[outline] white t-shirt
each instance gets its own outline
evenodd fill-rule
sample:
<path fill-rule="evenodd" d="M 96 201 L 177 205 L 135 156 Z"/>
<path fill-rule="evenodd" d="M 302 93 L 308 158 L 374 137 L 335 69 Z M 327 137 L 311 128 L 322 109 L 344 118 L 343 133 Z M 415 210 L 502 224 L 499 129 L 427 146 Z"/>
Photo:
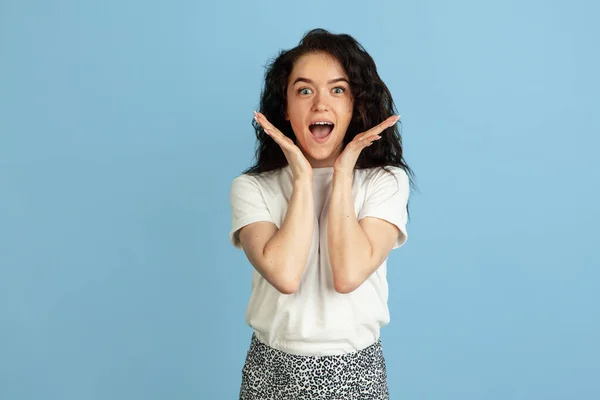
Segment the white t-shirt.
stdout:
<path fill-rule="evenodd" d="M 253 329 L 258 339 L 269 346 L 288 353 L 304 355 L 325 355 L 342 354 L 360 350 L 374 343 L 379 337 L 381 328 L 389 322 L 388 297 L 388 286 L 386 276 L 386 260 L 363 284 L 350 293 L 342 294 L 335 292 L 327 244 L 327 218 L 333 171 L 333 167 L 313 168 L 315 214 L 313 239 L 306 267 L 298 290 L 292 294 L 282 294 L 269 283 L 254 269 L 252 280 L 252 291 L 246 314 L 246 321 Z M 290 166 L 281 169 L 256 176 L 242 174 L 233 180 L 230 193 L 232 216 L 230 239 L 234 247 L 241 248 L 238 235 L 241 228 L 249 224 L 260 221 L 270 221 L 280 229 L 292 192 L 292 175 Z M 394 223 L 401 231 L 394 247 L 398 248 L 406 242 L 407 203 L 409 194 L 409 180 L 405 171 L 397 167 L 388 167 L 393 175 L 378 167 L 354 171 L 352 190 L 357 220 L 367 217 L 375 217 Z"/>

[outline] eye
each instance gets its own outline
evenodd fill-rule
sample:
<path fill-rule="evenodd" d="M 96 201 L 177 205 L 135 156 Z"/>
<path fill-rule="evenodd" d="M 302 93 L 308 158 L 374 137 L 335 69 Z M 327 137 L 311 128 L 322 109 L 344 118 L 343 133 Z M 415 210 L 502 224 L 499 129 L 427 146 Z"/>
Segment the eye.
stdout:
<path fill-rule="evenodd" d="M 337 87 L 333 89 L 334 93 L 339 94 L 344 93 L 346 89 L 342 87 Z"/>
<path fill-rule="evenodd" d="M 301 94 L 310 94 L 310 92 L 311 92 L 309 88 L 302 88 L 298 90 L 298 93 Z"/>

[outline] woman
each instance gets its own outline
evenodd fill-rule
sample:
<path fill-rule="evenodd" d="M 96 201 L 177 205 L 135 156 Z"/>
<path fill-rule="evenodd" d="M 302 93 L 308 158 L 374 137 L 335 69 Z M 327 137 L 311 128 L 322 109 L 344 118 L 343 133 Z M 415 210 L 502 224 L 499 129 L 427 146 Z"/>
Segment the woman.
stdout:
<path fill-rule="evenodd" d="M 338 35 L 319 29 L 307 33 L 296 48 L 281 52 L 268 68 L 260 106 L 253 123 L 258 141 L 256 164 L 234 179 L 231 188 L 232 225 L 230 239 L 235 247 L 242 248 L 253 267 L 252 291 L 245 320 L 254 330 L 242 374 L 240 399 L 389 399 L 385 362 L 379 329 L 390 321 L 387 303 L 386 261 L 390 251 L 406 242 L 407 211 L 411 171 L 405 162 L 391 94 L 378 75 L 374 61 L 358 42 L 349 35 Z"/>

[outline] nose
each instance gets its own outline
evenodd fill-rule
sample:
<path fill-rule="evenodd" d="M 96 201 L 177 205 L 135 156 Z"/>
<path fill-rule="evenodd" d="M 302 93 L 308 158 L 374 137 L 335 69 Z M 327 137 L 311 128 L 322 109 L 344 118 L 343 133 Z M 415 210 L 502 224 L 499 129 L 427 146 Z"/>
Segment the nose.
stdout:
<path fill-rule="evenodd" d="M 328 111 L 329 106 L 328 105 L 326 101 L 326 97 L 321 92 L 317 92 L 315 96 L 314 95 L 313 111 L 318 112 Z"/>

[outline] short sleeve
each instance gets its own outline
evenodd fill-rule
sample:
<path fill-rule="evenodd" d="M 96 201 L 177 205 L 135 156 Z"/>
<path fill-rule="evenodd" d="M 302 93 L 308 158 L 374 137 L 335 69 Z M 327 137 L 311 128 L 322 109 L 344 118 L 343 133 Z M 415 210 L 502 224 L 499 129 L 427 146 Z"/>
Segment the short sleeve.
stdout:
<path fill-rule="evenodd" d="M 392 174 L 382 169 L 375 174 L 367 186 L 367 191 L 364 205 L 360 211 L 357 220 L 367 217 L 373 217 L 385 220 L 397 226 L 400 231 L 399 235 L 393 247 L 395 249 L 403 245 L 406 241 L 408 236 L 406 227 L 407 221 L 407 207 L 410 188 L 408 176 L 404 170 L 398 167 L 388 167 Z"/>
<path fill-rule="evenodd" d="M 255 222 L 266 221 L 275 223 L 267 207 L 258 183 L 254 177 L 245 174 L 237 177 L 233 180 L 230 190 L 231 222 L 231 229 L 229 235 L 230 241 L 234 247 L 241 248 L 239 237 L 239 230 L 245 226 Z"/>

